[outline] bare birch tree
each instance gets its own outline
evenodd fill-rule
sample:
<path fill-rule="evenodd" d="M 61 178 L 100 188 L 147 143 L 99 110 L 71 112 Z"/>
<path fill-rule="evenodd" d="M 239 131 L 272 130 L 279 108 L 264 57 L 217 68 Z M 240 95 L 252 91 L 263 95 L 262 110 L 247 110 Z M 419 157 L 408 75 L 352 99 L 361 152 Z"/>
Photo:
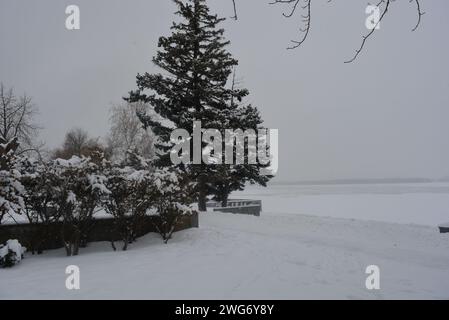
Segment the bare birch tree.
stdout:
<path fill-rule="evenodd" d="M 127 151 L 130 150 L 146 158 L 150 158 L 153 154 L 153 136 L 150 129 L 144 129 L 142 124 L 137 115 L 137 112 L 145 107 L 145 105 L 141 103 L 121 103 L 123 104 L 114 105 L 111 109 L 111 115 L 110 120 L 111 126 L 109 136 L 106 138 L 108 147 L 112 155 L 112 160 L 122 161 L 126 156 Z"/>

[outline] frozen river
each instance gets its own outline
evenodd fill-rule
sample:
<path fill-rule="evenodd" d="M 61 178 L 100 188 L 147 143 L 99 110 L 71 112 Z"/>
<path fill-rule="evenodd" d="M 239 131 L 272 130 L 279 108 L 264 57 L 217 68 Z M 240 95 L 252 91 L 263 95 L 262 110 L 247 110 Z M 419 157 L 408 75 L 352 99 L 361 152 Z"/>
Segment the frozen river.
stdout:
<path fill-rule="evenodd" d="M 299 214 L 382 221 L 406 224 L 417 224 L 433 226 L 449 221 L 449 183 L 416 183 L 412 184 L 347 184 L 325 185 L 283 185 L 279 184 L 271 185 L 266 188 L 250 186 L 243 192 L 237 192 L 232 195 L 233 198 L 249 198 L 262 200 L 264 212 L 275 212 L 293 214 Z"/>

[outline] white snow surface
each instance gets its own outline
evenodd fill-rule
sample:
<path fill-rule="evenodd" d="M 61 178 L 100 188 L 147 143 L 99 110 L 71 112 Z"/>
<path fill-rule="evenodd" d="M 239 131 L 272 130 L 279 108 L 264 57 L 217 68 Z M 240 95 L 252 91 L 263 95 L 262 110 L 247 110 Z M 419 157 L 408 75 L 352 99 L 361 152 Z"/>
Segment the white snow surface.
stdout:
<path fill-rule="evenodd" d="M 449 299 L 449 234 L 440 234 L 436 225 L 449 221 L 449 184 L 411 185 L 283 186 L 271 186 L 265 189 L 253 188 L 234 194 L 233 198 L 262 199 L 264 209 L 260 217 L 222 213 L 201 213 L 200 228 L 178 232 L 166 246 L 157 234 L 150 234 L 131 244 L 128 251 L 113 252 L 109 243 L 92 243 L 75 257 L 66 257 L 63 249 L 47 251 L 41 256 L 33 256 L 28 253 L 20 264 L 10 269 L 0 269 L 0 299 L 250 299 Z M 380 290 L 367 290 L 365 286 L 367 275 L 365 271 L 368 265 L 377 265 L 380 269 Z M 67 290 L 65 268 L 70 265 L 77 265 L 80 269 L 80 290 Z"/>
<path fill-rule="evenodd" d="M 162 244 L 161 239 L 155 234 L 147 235 L 131 246 L 128 252 L 113 252 L 108 243 L 93 243 L 76 257 L 66 258 L 62 249 L 49 251 L 39 256 L 26 255 L 22 263 L 10 269 L 0 270 L 0 299 L 243 299 L 397 299 L 449 299 L 449 237 L 445 234 L 439 234 L 435 228 L 423 226 L 393 224 L 389 223 L 274 213 L 265 213 L 260 217 L 222 213 L 203 213 L 200 217 L 200 228 L 178 232 L 167 245 Z M 380 290 L 368 291 L 365 286 L 365 267 L 375 264 L 381 268 Z M 81 289 L 69 291 L 65 287 L 65 267 L 73 264 L 80 267 Z"/>

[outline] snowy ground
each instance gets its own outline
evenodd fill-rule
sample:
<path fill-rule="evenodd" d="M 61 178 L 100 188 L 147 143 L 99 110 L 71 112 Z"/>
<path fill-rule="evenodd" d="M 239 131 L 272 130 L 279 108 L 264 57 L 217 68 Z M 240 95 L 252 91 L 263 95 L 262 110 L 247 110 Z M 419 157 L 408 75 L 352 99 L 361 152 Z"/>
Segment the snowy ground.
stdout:
<path fill-rule="evenodd" d="M 393 194 L 353 192 L 320 192 L 308 195 L 296 188 L 279 186 L 268 189 L 262 193 L 252 188 L 245 196 L 264 200 L 264 211 L 260 217 L 215 213 L 201 214 L 200 228 L 179 232 L 167 246 L 154 234 L 140 239 L 126 252 L 112 252 L 108 243 L 96 243 L 81 251 L 81 256 L 66 258 L 63 250 L 48 251 L 42 256 L 27 256 L 17 267 L 0 271 L 0 299 L 22 298 L 26 299 L 67 298 L 82 299 L 111 298 L 126 299 L 306 299 L 312 298 L 373 299 L 401 298 L 408 299 L 449 299 L 449 234 L 439 234 L 433 223 L 445 218 L 439 214 L 448 208 L 449 193 L 404 192 Z M 81 290 L 69 292 L 65 287 L 65 267 L 72 264 L 79 265 L 81 272 Z M 380 291 L 368 291 L 365 286 L 365 268 L 369 265 L 379 265 L 381 274 Z M 419 217 L 417 203 L 423 205 L 425 218 Z M 400 224 L 378 221 L 374 222 L 369 219 L 405 222 L 414 224 Z M 348 218 L 323 217 L 326 215 L 346 216 Z M 376 208 L 380 208 L 379 215 L 375 216 Z M 353 214 L 361 219 L 351 219 Z M 381 200 L 383 196 L 392 200 Z"/>

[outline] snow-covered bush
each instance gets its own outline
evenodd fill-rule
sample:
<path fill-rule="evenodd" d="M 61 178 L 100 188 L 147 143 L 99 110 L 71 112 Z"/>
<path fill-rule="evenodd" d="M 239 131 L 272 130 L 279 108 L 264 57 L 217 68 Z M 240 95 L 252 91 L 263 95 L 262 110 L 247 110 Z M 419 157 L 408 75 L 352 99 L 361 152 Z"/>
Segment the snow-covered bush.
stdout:
<path fill-rule="evenodd" d="M 6 215 L 20 214 L 24 208 L 24 204 L 22 196 L 24 192 L 24 188 L 20 182 L 20 172 L 18 169 L 18 158 L 15 153 L 19 145 L 16 137 L 10 141 L 5 143 L 0 140 L 0 223 Z"/>
<path fill-rule="evenodd" d="M 96 209 L 101 205 L 114 219 L 115 231 L 120 234 L 124 244 L 123 250 L 127 249 L 128 244 L 135 240 L 137 235 L 137 228 L 147 214 L 153 215 L 152 221 L 165 242 L 170 239 L 181 216 L 192 213 L 190 196 L 192 187 L 183 181 L 179 172 L 172 169 L 163 169 L 153 170 L 150 160 L 144 158 L 133 152 L 128 152 L 125 162 L 120 165 L 114 165 L 104 159 L 103 153 L 95 152 L 88 158 L 75 156 L 68 160 L 58 159 L 45 163 L 24 157 L 18 157 L 13 154 L 17 144 L 13 141 L 7 144 L 0 144 L 0 219 L 6 214 L 25 214 L 30 224 L 38 225 L 26 238 L 30 240 L 25 244 L 34 252 L 41 253 L 43 244 L 52 238 L 59 236 L 54 234 L 54 223 L 62 223 L 60 236 L 68 255 L 77 255 L 81 246 L 87 242 L 87 235 L 94 223 L 93 216 Z M 10 250 L 3 246 L 5 265 L 18 259 L 9 253 Z"/>
<path fill-rule="evenodd" d="M 157 169 L 153 174 L 152 197 L 152 202 L 150 208 L 153 215 L 153 221 L 158 232 L 166 243 L 168 242 L 176 228 L 180 218 L 184 215 L 188 215 L 193 214 L 194 211 L 190 205 L 192 203 L 191 192 L 192 187 L 191 184 L 183 180 L 180 172 L 173 169 L 164 168 L 166 169 Z"/>
<path fill-rule="evenodd" d="M 105 185 L 108 191 L 102 199 L 102 205 L 106 212 L 114 217 L 114 222 L 115 230 L 120 234 L 123 241 L 123 250 L 127 249 L 128 244 L 135 240 L 136 236 L 136 228 L 138 224 L 144 216 L 151 200 L 151 175 L 147 168 L 143 168 L 139 170 L 129 166 L 122 167 L 114 166 L 109 166 L 103 171 L 106 178 Z M 111 238 L 111 243 L 115 251 L 114 243 Z"/>
<path fill-rule="evenodd" d="M 145 158 L 132 151 L 128 151 L 125 162 L 122 166 L 110 166 L 104 169 L 105 185 L 109 192 L 103 197 L 102 205 L 106 212 L 113 216 L 116 229 L 121 235 L 124 243 L 123 250 L 127 250 L 127 245 L 135 239 L 136 228 L 148 211 L 153 216 L 152 221 L 165 242 L 169 240 L 176 227 L 180 216 L 193 213 L 190 205 L 189 186 L 178 177 L 179 172 L 168 169 L 161 169 L 154 171 L 151 165 L 151 160 Z M 112 242 L 113 247 L 115 251 L 114 243 Z"/>
<path fill-rule="evenodd" d="M 52 167 L 52 163 L 44 163 L 33 159 L 23 158 L 21 161 L 21 176 L 20 180 L 25 189 L 23 196 L 25 206 L 23 211 L 27 218 L 30 224 L 41 226 L 34 229 L 33 233 L 29 237 L 29 242 L 27 245 L 32 253 L 42 253 L 42 246 L 50 237 L 55 236 L 50 233 L 51 224 L 58 221 L 60 217 L 59 213 L 55 209 L 58 192 L 59 179 Z"/>
<path fill-rule="evenodd" d="M 80 158 L 75 156 L 68 160 L 58 159 L 54 160 L 52 164 L 52 169 L 55 175 L 55 196 L 54 207 L 63 224 L 62 231 L 62 239 L 68 256 L 78 254 L 80 246 L 87 236 L 87 234 L 92 225 L 94 211 L 100 203 L 101 196 L 108 193 L 108 191 L 104 184 L 106 178 L 102 173 L 102 168 L 104 160 L 101 154 L 91 158 Z"/>
<path fill-rule="evenodd" d="M 22 260 L 24 252 L 26 251 L 26 248 L 21 246 L 21 245 L 18 240 L 9 240 L 4 244 L 0 244 L 0 267 L 4 268 L 11 267 L 18 263 Z"/>

